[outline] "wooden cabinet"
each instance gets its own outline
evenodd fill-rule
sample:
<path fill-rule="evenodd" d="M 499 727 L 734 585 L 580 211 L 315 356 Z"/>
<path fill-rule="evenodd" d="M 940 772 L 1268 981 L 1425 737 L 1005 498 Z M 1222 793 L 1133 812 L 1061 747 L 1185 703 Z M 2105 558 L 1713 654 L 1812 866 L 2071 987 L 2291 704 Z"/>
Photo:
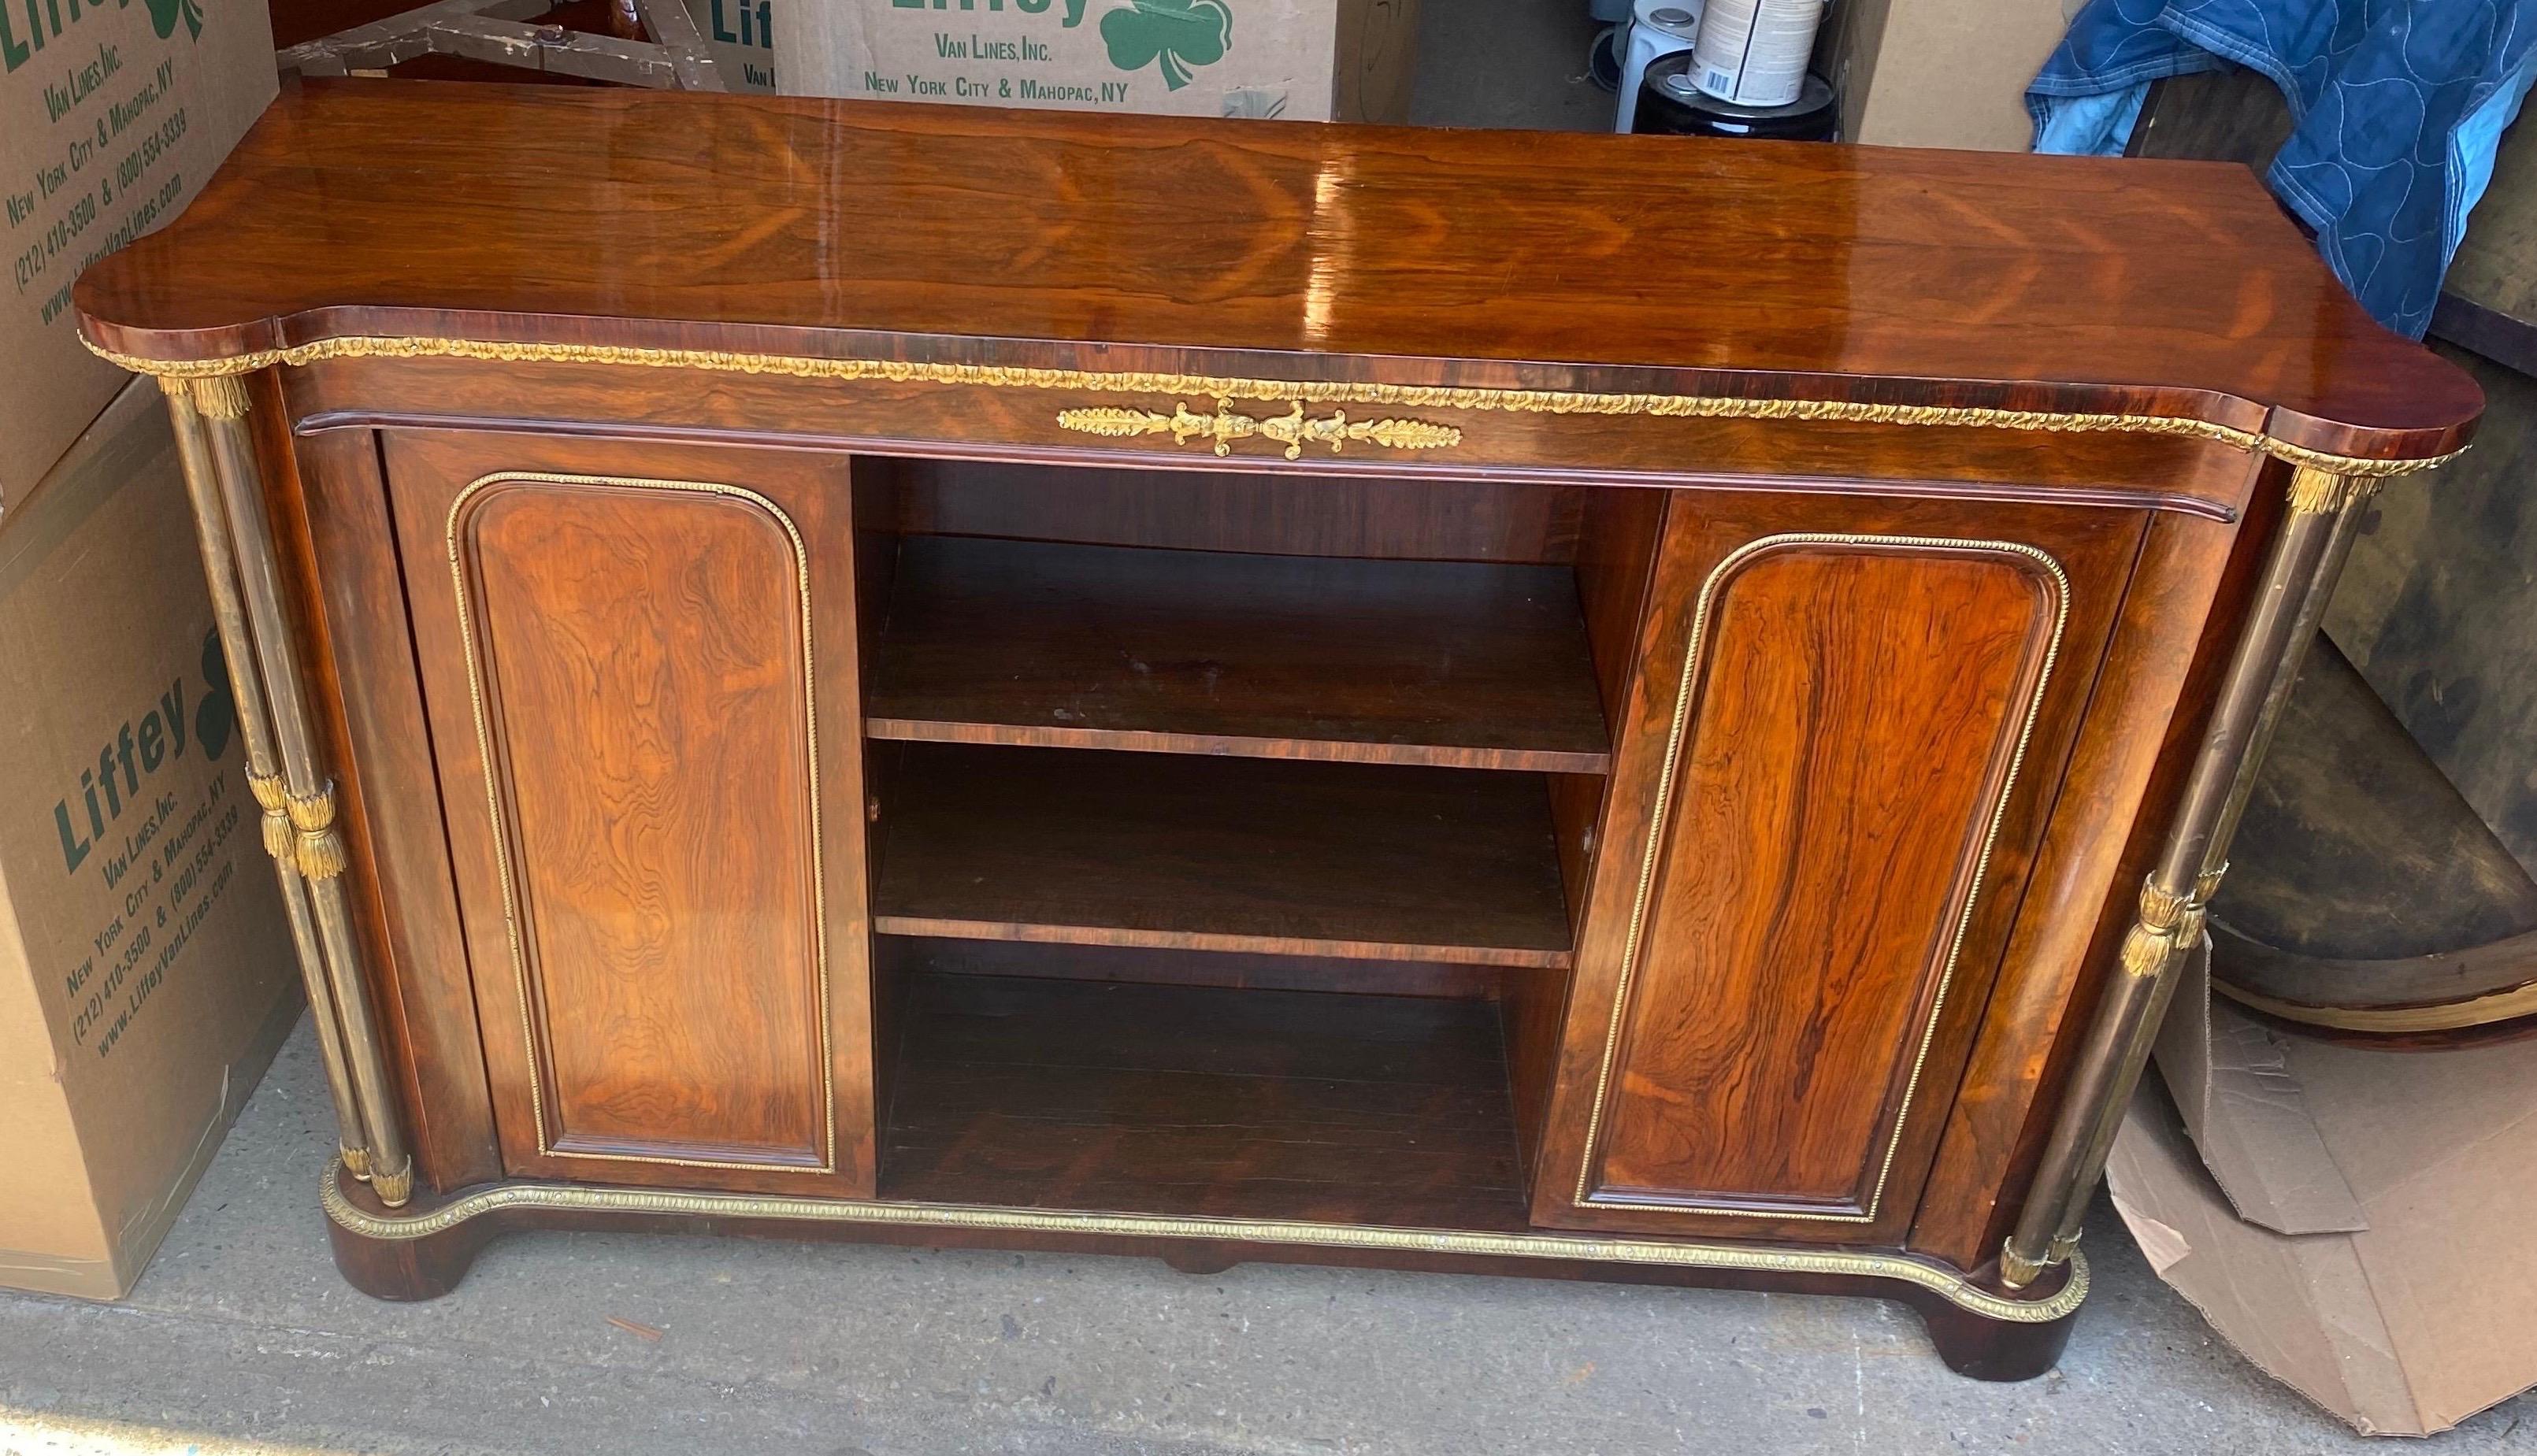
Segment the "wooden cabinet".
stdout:
<path fill-rule="evenodd" d="M 1958 1368 L 2006 1379 L 2048 1367 L 2086 1290 L 2069 1232 L 2222 862 L 2244 778 L 2371 488 L 2464 442 L 2478 399 L 2457 373 L 2367 322 L 2238 169 L 1646 139 L 1531 138 L 349 81 L 293 88 L 176 224 L 97 265 L 76 290 L 91 345 L 167 383 L 225 628 L 268 848 L 295 918 L 345 1152 L 321 1194 L 346 1275 L 387 1298 L 438 1294 L 505 1229 L 616 1227 L 1154 1253 L 1192 1270 L 1272 1258 L 1877 1294 L 1913 1302 Z"/>

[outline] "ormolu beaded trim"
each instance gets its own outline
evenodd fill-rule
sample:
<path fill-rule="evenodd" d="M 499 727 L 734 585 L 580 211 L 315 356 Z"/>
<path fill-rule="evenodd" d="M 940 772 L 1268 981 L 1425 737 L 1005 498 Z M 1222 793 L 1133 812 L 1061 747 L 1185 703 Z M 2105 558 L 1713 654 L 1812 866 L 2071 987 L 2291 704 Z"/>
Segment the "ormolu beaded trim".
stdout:
<path fill-rule="evenodd" d="M 521 343 L 440 338 L 350 336 L 213 359 L 160 360 L 118 353 L 82 340 L 94 353 L 135 373 L 205 380 L 341 358 L 459 358 L 494 361 L 668 367 L 817 379 L 909 382 L 1307 403 L 1360 404 L 1529 413 L 1777 419 L 1978 427 L 2051 432 L 2147 434 L 2209 440 L 2343 475 L 2391 476 L 2439 465 L 2459 452 L 2423 460 L 2380 460 L 2341 456 L 2288 443 L 2256 432 L 2190 417 L 1722 396 L 1628 394 L 1331 381 L 1307 381 L 825 357 L 576 344 Z"/>
<path fill-rule="evenodd" d="M 585 1185 L 507 1183 L 472 1190 L 423 1213 L 384 1216 L 353 1205 L 329 1169 L 321 1183 L 321 1204 L 334 1224 L 363 1237 L 398 1240 L 427 1237 L 504 1209 L 523 1208 L 825 1224 L 1005 1230 L 1139 1237 L 1199 1238 L 1232 1242 L 1624 1263 L 1682 1268 L 1864 1277 L 1889 1280 L 1925 1290 L 1976 1315 L 2015 1323 L 2047 1323 L 2074 1312 L 2086 1298 L 2090 1281 L 2085 1261 L 2074 1253 L 2064 1285 L 2049 1297 L 2030 1300 L 2003 1297 L 1934 1264 L 1895 1254 L 1840 1250 L 1766 1249 L 1734 1244 L 1544 1234 L 1510 1234 L 1213 1217 L 1173 1217 L 851 1199 L 816 1199 L 754 1194 L 677 1192 Z"/>

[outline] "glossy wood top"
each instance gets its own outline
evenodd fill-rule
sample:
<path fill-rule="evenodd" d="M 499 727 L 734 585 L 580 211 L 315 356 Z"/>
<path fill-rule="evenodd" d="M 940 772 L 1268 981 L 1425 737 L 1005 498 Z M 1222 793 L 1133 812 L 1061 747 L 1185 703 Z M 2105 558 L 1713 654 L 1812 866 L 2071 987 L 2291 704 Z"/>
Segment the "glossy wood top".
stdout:
<path fill-rule="evenodd" d="M 2234 165 L 1561 134 L 1349 127 L 602 90 L 346 80 L 290 86 L 198 200 L 171 226 L 95 265 L 75 293 L 89 338 L 108 350 L 159 361 L 231 356 L 339 336 L 417 336 L 1274 377 L 1830 399 L 2197 417 L 2337 454 L 2414 459 L 2463 444 L 2481 397 L 2465 374 L 2374 325 L 2346 295 L 2249 172 Z"/>

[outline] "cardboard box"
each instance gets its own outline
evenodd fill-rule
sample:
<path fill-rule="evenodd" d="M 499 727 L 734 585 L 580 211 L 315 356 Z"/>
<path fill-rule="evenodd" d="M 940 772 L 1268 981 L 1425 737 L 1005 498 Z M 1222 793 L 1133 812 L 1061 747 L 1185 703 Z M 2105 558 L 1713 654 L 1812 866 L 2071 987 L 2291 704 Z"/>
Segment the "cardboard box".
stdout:
<path fill-rule="evenodd" d="M 0 509 L 13 504 L 36 483 L 123 385 L 128 376 L 87 352 L 77 342 L 68 289 L 88 263 L 175 216 L 277 93 L 266 0 L 7 0 L 0 10 L 0 249 L 10 262 L 0 296 Z"/>
<path fill-rule="evenodd" d="M 1834 85 L 1842 111 L 1841 139 L 1875 145 L 2012 151 L 2030 150 L 2033 131 L 2023 93 L 2061 38 L 2079 0 L 1841 0 L 1827 15 L 1816 48 L 1814 69 Z"/>
<path fill-rule="evenodd" d="M 2157 1052 L 2174 1107 L 2145 1081 L 2108 1165 L 2109 1183 L 2118 1210 L 2153 1266 L 2251 1361 L 2368 1434 L 2431 1435 L 2537 1383 L 2537 1242 L 2527 1235 L 2537 1192 L 2537 1041 L 2439 1052 L 2383 1051 L 2276 1034 L 2209 994 L 2200 958 L 2190 964 Z"/>
<path fill-rule="evenodd" d="M 797 95 L 1186 115 L 1274 117 L 1309 120 L 1400 121 L 1407 115 L 1417 0 L 834 0 L 826 5 L 780 0 L 774 19 L 782 90 Z"/>
<path fill-rule="evenodd" d="M 773 9 L 780 0 L 684 0 L 700 35 L 712 53 L 726 89 L 734 93 L 774 93 L 780 90 L 774 55 Z M 789 5 L 804 0 L 784 0 Z"/>
<path fill-rule="evenodd" d="M 262 849 L 228 684 L 163 404 L 155 384 L 133 380 L 46 478 L 0 519 L 0 1285 L 110 1299 L 129 1290 L 297 1015 L 301 992 L 274 874 Z"/>

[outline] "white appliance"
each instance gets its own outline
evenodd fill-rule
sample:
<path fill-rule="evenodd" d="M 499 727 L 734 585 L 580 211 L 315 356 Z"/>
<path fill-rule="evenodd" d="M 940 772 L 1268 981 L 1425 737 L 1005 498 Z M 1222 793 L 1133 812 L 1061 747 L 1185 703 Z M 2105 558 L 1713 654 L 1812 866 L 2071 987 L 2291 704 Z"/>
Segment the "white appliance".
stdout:
<path fill-rule="evenodd" d="M 1635 0 L 1626 39 L 1616 100 L 1615 132 L 1631 132 L 1641 89 L 1649 64 L 1662 56 L 1694 48 L 1705 0 Z"/>

